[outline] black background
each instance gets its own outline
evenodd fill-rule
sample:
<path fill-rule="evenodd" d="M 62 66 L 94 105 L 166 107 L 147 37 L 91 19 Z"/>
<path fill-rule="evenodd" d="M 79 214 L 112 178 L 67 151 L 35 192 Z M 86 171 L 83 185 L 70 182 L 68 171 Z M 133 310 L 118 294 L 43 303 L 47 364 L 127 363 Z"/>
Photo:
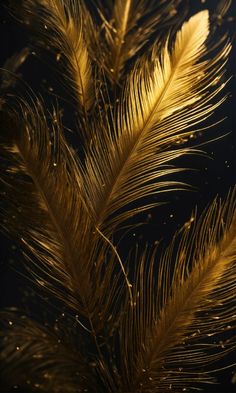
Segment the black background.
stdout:
<path fill-rule="evenodd" d="M 222 196 L 226 195 L 229 189 L 235 182 L 236 154 L 235 156 L 236 134 L 236 82 L 235 78 L 236 66 L 236 49 L 234 44 L 227 67 L 226 79 L 233 75 L 233 77 L 228 84 L 225 91 L 230 93 L 226 102 L 218 109 L 210 121 L 212 124 L 225 117 L 225 120 L 212 128 L 209 132 L 210 140 L 225 134 L 223 139 L 214 141 L 201 147 L 208 154 L 204 156 L 190 157 L 180 160 L 180 164 L 195 169 L 183 174 L 181 180 L 189 183 L 195 187 L 195 191 L 187 192 L 178 192 L 173 195 L 168 195 L 168 204 L 146 214 L 140 218 L 145 224 L 131 232 L 124 238 L 122 253 L 127 253 L 130 247 L 137 242 L 141 245 L 147 242 L 151 243 L 162 240 L 166 245 L 175 232 L 190 216 L 197 204 L 199 212 L 218 194 Z M 31 299 L 31 283 L 21 275 L 26 273 L 22 267 L 22 257 L 15 243 L 1 235 L 1 301 L 2 307 L 21 307 L 31 303 L 31 313 L 35 313 L 32 308 L 39 306 L 37 302 Z M 29 33 L 12 18 L 5 8 L 5 4 L 1 4 L 0 35 L 1 39 L 0 60 L 1 67 L 7 58 L 27 45 L 29 41 Z M 36 54 L 31 56 L 22 69 L 23 76 L 36 92 L 40 91 L 46 98 L 46 103 L 51 104 L 48 94 L 49 90 L 60 92 L 60 87 L 54 74 L 44 63 L 39 61 Z M 227 393 L 232 393 L 236 391 L 231 382 L 232 374 L 236 372 L 233 368 L 219 375 L 219 385 L 205 388 L 204 392 Z M 189 9 L 190 15 L 201 9 L 209 9 L 212 16 L 215 11 L 218 0 L 193 0 L 185 2 Z M 233 0 L 233 4 L 228 14 L 223 21 L 223 25 L 215 35 L 216 41 L 222 32 L 220 29 L 229 30 L 230 36 L 234 37 L 235 32 L 236 2 Z M 68 127 L 72 126 L 69 114 L 65 113 L 64 120 Z M 236 357 L 232 355 L 232 362 L 236 362 Z M 141 221 L 139 216 L 134 223 Z M 73 139 L 71 143 L 77 143 Z"/>

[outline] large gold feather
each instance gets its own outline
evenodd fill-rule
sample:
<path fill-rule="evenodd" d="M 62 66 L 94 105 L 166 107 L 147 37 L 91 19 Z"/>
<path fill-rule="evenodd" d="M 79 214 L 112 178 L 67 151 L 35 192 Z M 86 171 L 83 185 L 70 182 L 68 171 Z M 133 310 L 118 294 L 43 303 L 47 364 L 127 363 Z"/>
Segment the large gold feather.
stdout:
<path fill-rule="evenodd" d="M 224 99 L 221 92 L 225 84 L 224 67 L 231 47 L 223 36 L 218 45 L 211 46 L 208 10 L 197 13 L 166 38 L 160 30 L 180 20 L 182 16 L 175 18 L 175 7 L 180 1 L 117 0 L 95 11 L 93 19 L 82 0 L 24 0 L 22 10 L 25 20 L 34 33 L 34 44 L 46 47 L 56 55 L 57 62 L 63 60 L 67 84 L 73 87 L 73 98 L 78 104 L 79 116 L 74 119 L 79 128 L 83 146 L 78 156 L 69 144 L 58 111 L 46 111 L 42 100 L 31 98 L 27 91 L 22 98 L 7 93 L 8 85 L 1 91 L 1 126 L 0 143 L 2 170 L 0 178 L 5 204 L 0 206 L 1 226 L 7 234 L 17 240 L 23 252 L 24 262 L 34 280 L 49 296 L 46 301 L 47 307 L 54 302 L 56 322 L 40 323 L 40 311 L 35 320 L 13 311 L 2 312 L 3 329 L 1 335 L 1 375 L 4 379 L 3 390 L 16 385 L 38 391 L 52 393 L 100 392 L 115 393 L 167 392 L 171 389 L 178 392 L 190 387 L 197 388 L 197 382 L 212 382 L 217 366 L 207 367 L 235 349 L 232 331 L 235 327 L 235 260 L 236 256 L 235 191 L 230 193 L 224 203 L 217 198 L 198 221 L 196 215 L 180 231 L 162 256 L 146 247 L 140 258 L 137 251 L 134 259 L 119 256 L 123 238 L 117 230 L 129 217 L 163 202 L 152 197 L 158 194 L 186 187 L 176 176 L 183 169 L 175 166 L 175 158 L 197 151 L 183 142 L 197 135 L 196 127 L 209 117 Z M 150 52 L 137 60 L 124 82 L 124 71 L 133 65 L 131 61 L 156 29 L 160 29 Z M 227 10 L 231 0 L 223 0 L 218 7 L 221 17 Z M 96 28 L 94 21 L 99 14 L 104 24 Z M 211 341 L 214 334 L 217 341 Z M 58 313 L 61 319 L 59 328 Z"/>
<path fill-rule="evenodd" d="M 220 82 L 222 74 L 222 67 L 229 52 L 230 45 L 224 46 L 213 59 L 203 61 L 202 57 L 207 55 L 206 42 L 209 31 L 207 10 L 197 14 L 184 24 L 181 30 L 177 33 L 174 45 L 170 51 L 167 44 L 160 54 L 157 54 L 154 46 L 151 59 L 143 58 L 136 64 L 129 78 L 113 115 L 113 128 L 109 124 L 109 118 L 103 117 L 101 127 L 97 122 L 94 128 L 94 143 L 87 148 L 84 166 L 81 170 L 81 175 L 84 179 L 83 186 L 84 199 L 88 202 L 89 209 L 94 217 L 95 225 L 107 233 L 113 231 L 116 226 L 132 215 L 149 207 L 139 203 L 139 209 L 124 211 L 124 207 L 147 196 L 183 187 L 183 185 L 168 179 L 167 175 L 175 173 L 182 170 L 171 165 L 174 159 L 191 151 L 187 148 L 176 148 L 181 137 L 187 137 L 194 134 L 193 127 L 211 114 L 222 100 L 212 100 L 221 90 L 224 85 Z"/>

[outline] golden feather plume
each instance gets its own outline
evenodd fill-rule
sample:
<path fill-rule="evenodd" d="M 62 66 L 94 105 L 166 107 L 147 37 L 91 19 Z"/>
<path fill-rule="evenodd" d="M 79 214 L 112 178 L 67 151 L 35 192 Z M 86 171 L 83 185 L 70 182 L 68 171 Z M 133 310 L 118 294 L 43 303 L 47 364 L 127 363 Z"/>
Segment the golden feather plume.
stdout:
<path fill-rule="evenodd" d="M 180 1 L 116 0 L 106 8 L 100 5 L 97 12 L 104 24 L 98 28 L 82 0 L 24 0 L 23 15 L 34 33 L 35 44 L 46 45 L 64 59 L 68 85 L 72 85 L 79 110 L 78 128 L 83 139 L 83 153 L 79 157 L 68 143 L 58 111 L 46 112 L 42 100 L 16 97 L 2 89 L 0 149 L 3 169 L 0 177 L 5 203 L 0 212 L 4 231 L 15 238 L 22 249 L 26 266 L 39 286 L 48 291 L 58 307 L 65 310 L 59 329 L 58 322 L 42 324 L 38 314 L 36 319 L 23 316 L 13 310 L 2 312 L 1 354 L 4 389 L 17 384 L 23 388 L 53 393 L 99 392 L 116 393 L 166 392 L 172 389 L 177 392 L 189 387 L 198 388 L 196 383 L 212 382 L 216 366 L 210 366 L 235 348 L 232 331 L 235 327 L 234 289 L 236 248 L 235 225 L 235 191 L 231 192 L 225 202 L 216 199 L 199 220 L 195 215 L 192 229 L 187 223 L 176 235 L 174 240 L 161 257 L 147 247 L 140 257 L 122 259 L 119 254 L 121 239 L 116 231 L 128 218 L 161 202 L 148 202 L 146 197 L 187 187 L 173 176 L 185 169 L 174 166 L 174 159 L 196 151 L 180 142 L 197 134 L 196 126 L 209 117 L 224 99 L 221 93 L 224 86 L 224 67 L 231 47 L 224 37 L 211 49 L 208 10 L 197 13 L 184 23 L 175 35 L 164 39 L 160 31 L 150 53 L 139 58 L 123 84 L 127 62 L 137 54 L 154 32 L 179 21 L 173 9 Z M 219 4 L 219 15 L 224 15 L 231 2 L 225 0 Z M 104 70 L 105 78 L 97 70 L 97 65 Z M 219 342 L 210 341 L 214 334 Z"/>
<path fill-rule="evenodd" d="M 174 241 L 166 251 L 159 264 L 158 272 L 155 274 L 155 252 L 147 264 L 147 253 L 143 254 L 138 265 L 133 297 L 136 307 L 127 306 L 128 312 L 122 326 L 120 339 L 123 359 L 122 381 L 126 381 L 121 390 L 127 392 L 167 392 L 172 385 L 174 392 L 181 392 L 183 388 L 198 382 L 202 383 L 212 382 L 214 374 L 213 364 L 235 348 L 235 342 L 229 339 L 223 338 L 222 332 L 235 330 L 236 325 L 235 306 L 236 218 L 235 191 L 229 195 L 225 203 L 216 199 L 199 220 L 191 218 L 195 223 L 191 229 L 188 223 L 184 226 L 179 235 L 177 252 L 174 253 Z M 173 257 L 175 262 L 173 267 Z"/>
<path fill-rule="evenodd" d="M 68 83 L 73 88 L 75 96 L 80 105 L 87 111 L 91 108 L 94 102 L 94 86 L 91 62 L 89 53 L 85 37 L 84 24 L 86 17 L 86 10 L 84 5 L 80 2 L 72 0 L 68 2 L 61 0 L 26 0 L 23 4 L 23 9 L 26 15 L 26 21 L 29 17 L 34 29 L 38 29 L 38 33 L 43 41 L 42 43 L 49 45 L 56 53 L 56 56 L 59 62 L 61 55 L 66 61 L 64 68 Z"/>
<path fill-rule="evenodd" d="M 1 136 L 2 148 L 2 155 L 8 163 L 5 173 L 1 178 L 9 195 L 8 204 L 14 209 L 15 201 L 10 198 L 13 188 L 18 195 L 18 203 L 23 206 L 23 215 L 19 214 L 19 219 L 16 226 L 10 225 L 5 229 L 23 232 L 21 240 L 33 253 L 37 243 L 41 249 L 35 252 L 41 257 L 42 266 L 48 266 L 48 273 L 50 277 L 50 265 L 54 270 L 54 275 L 50 278 L 58 280 L 62 276 L 61 282 L 66 283 L 66 287 L 71 290 L 74 284 L 70 282 L 75 273 L 74 269 L 76 265 L 72 260 L 72 245 L 67 244 L 66 230 L 68 230 L 69 218 L 76 205 L 77 216 L 72 224 L 71 231 L 76 231 L 76 221 L 80 221 L 81 211 L 81 201 L 75 197 L 76 189 L 78 195 L 78 187 L 72 155 L 63 138 L 62 134 L 58 132 L 59 123 L 55 114 L 53 130 L 55 138 L 50 138 L 44 112 L 39 104 L 31 107 L 27 104 L 21 103 L 22 108 L 21 115 L 13 113 L 13 118 L 3 123 L 4 131 Z M 67 266 L 61 267 L 63 263 L 61 259 L 65 259 Z M 64 194 L 64 185 L 67 185 L 67 195 Z M 70 277 L 66 277 L 66 268 L 70 273 Z M 70 187 L 73 178 L 73 191 Z M 15 174 L 14 178 L 8 176 Z M 41 227 L 45 227 L 42 233 Z M 27 189 L 27 200 L 25 193 Z M 23 227 L 27 225 L 27 230 Z M 15 194 L 11 196 L 15 198 Z"/>
<path fill-rule="evenodd" d="M 203 11 L 186 22 L 176 36 L 175 43 L 170 54 L 167 44 L 158 57 L 154 46 L 151 61 L 144 57 L 137 63 L 128 80 L 121 99 L 114 111 L 114 127 L 110 127 L 103 117 L 101 127 L 97 121 L 93 131 L 94 138 L 93 143 L 87 148 L 84 166 L 81 170 L 82 184 L 84 199 L 88 201 L 89 209 L 94 217 L 96 227 L 101 228 L 105 234 L 113 232 L 116 226 L 132 215 L 149 207 L 140 205 L 138 209 L 124 211 L 124 207 L 144 197 L 183 187 L 185 185 L 165 179 L 167 175 L 175 173 L 182 170 L 171 165 L 171 161 L 180 156 L 189 153 L 190 149 L 185 147 L 177 149 L 176 145 L 181 137 L 185 137 L 195 134 L 191 128 L 210 115 L 222 100 L 213 103 L 213 98 L 221 91 L 223 86 L 220 82 L 223 73 L 222 68 L 230 49 L 230 45 L 226 45 L 213 59 L 206 61 L 200 59 L 208 53 L 205 44 L 208 35 L 208 11 Z"/>
<path fill-rule="evenodd" d="M 14 216 L 12 220 L 7 219 L 7 227 L 4 223 L 7 209 L 2 209 L 3 227 L 8 232 L 15 235 L 21 246 L 25 251 L 26 265 L 32 272 L 37 283 L 52 293 L 75 312 L 79 313 L 88 319 L 88 329 L 102 326 L 109 314 L 115 298 L 119 295 L 120 290 L 118 284 L 120 279 L 118 272 L 111 286 L 111 278 L 117 265 L 117 257 L 114 252 L 106 256 L 108 245 L 95 230 L 93 222 L 89 215 L 81 198 L 80 183 L 80 174 L 78 168 L 77 160 L 73 151 L 67 144 L 63 135 L 60 120 L 56 112 L 53 115 L 51 127 L 48 127 L 43 109 L 40 102 L 28 104 L 22 100 L 15 110 L 8 108 L 8 115 L 2 118 L 1 152 L 5 163 L 5 169 L 2 173 L 1 180 L 4 191 L 8 197 L 7 201 L 9 216 Z M 109 265 L 104 273 L 104 266 Z"/>
<path fill-rule="evenodd" d="M 141 0 L 142 1 L 132 0 L 125 1 L 123 0 L 115 0 L 111 8 L 111 18 L 106 17 L 106 11 L 105 7 L 101 5 L 100 10 L 100 16 L 103 23 L 104 35 L 103 50 L 101 62 L 106 74 L 113 83 L 118 83 L 124 72 L 125 66 L 128 60 L 135 56 L 148 41 L 155 30 L 155 34 L 164 27 L 170 26 L 176 19 L 176 11 L 179 1 L 160 1 L 160 2 Z"/>

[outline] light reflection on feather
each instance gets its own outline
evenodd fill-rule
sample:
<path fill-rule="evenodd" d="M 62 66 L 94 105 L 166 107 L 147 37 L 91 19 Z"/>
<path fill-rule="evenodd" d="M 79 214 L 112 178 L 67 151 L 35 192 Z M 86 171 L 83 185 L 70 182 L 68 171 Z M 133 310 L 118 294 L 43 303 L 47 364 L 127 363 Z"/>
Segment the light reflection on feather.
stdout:
<path fill-rule="evenodd" d="M 115 0 L 105 5 L 96 0 L 94 9 L 80 0 L 24 0 L 19 16 L 32 31 L 35 48 L 44 48 L 52 52 L 56 68 L 62 66 L 65 85 L 72 88 L 73 99 L 76 103 L 75 127 L 82 142 L 82 153 L 77 154 L 67 139 L 67 129 L 63 127 L 60 109 L 48 110 L 42 99 L 35 97 L 29 87 L 23 98 L 11 93 L 15 86 L 9 72 L 16 72 L 30 54 L 27 48 L 7 61 L 1 84 L 1 125 L 0 144 L 3 169 L 0 178 L 4 203 L 0 205 L 3 231 L 18 241 L 31 281 L 39 285 L 35 293 L 42 295 L 51 314 L 41 318 L 39 313 L 31 317 L 13 308 L 1 312 L 1 374 L 5 389 L 19 388 L 51 393 L 143 393 L 197 390 L 204 384 L 215 383 L 217 373 L 233 366 L 218 363 L 236 349 L 234 333 L 236 326 L 235 299 L 236 219 L 236 190 L 232 188 L 224 202 L 217 197 L 200 217 L 195 211 L 175 235 L 170 245 L 160 252 L 158 239 L 152 247 L 138 248 L 124 256 L 122 249 L 123 236 L 129 232 L 138 239 L 136 232 L 127 220 L 162 203 L 166 193 L 189 188 L 177 178 L 184 169 L 176 164 L 178 158 L 199 153 L 198 137 L 210 128 L 204 123 L 224 101 L 225 69 L 231 46 L 225 35 L 214 46 L 211 42 L 212 32 L 220 26 L 232 3 L 228 0 L 221 1 L 217 6 L 217 14 L 209 20 L 209 12 L 205 10 L 195 14 L 183 23 L 176 33 L 175 28 L 183 17 L 178 10 L 181 0 L 163 0 L 159 2 L 143 0 Z M 53 96 L 55 87 L 50 84 L 47 91 Z M 149 39 L 151 47 L 143 54 Z M 177 215 L 171 211 L 168 217 L 172 219 Z M 164 35 L 170 27 L 173 33 Z M 149 212 L 147 222 L 153 218 Z"/>

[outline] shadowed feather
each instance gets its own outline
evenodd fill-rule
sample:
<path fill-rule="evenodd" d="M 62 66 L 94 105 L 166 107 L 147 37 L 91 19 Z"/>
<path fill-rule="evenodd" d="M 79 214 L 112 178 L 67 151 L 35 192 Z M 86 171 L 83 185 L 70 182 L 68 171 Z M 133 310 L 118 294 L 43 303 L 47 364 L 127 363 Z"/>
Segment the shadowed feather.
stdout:
<path fill-rule="evenodd" d="M 72 344 L 61 340 L 61 336 L 54 331 L 43 326 L 25 316 L 5 312 L 1 316 L 1 320 L 6 325 L 2 327 L 0 337 L 7 330 L 7 334 L 1 346 L 2 353 L 1 356 L 4 360 L 5 368 L 1 368 L 1 376 L 7 382 L 10 389 L 9 381 L 14 379 L 14 384 L 22 386 L 28 389 L 51 393 L 52 392 L 63 393 L 67 392 L 74 393 L 82 392 L 87 388 L 95 392 L 95 376 L 93 374 L 92 368 L 88 366 L 87 362 L 80 353 L 79 348 L 75 348 Z M 29 363 L 31 372 L 29 376 Z"/>

